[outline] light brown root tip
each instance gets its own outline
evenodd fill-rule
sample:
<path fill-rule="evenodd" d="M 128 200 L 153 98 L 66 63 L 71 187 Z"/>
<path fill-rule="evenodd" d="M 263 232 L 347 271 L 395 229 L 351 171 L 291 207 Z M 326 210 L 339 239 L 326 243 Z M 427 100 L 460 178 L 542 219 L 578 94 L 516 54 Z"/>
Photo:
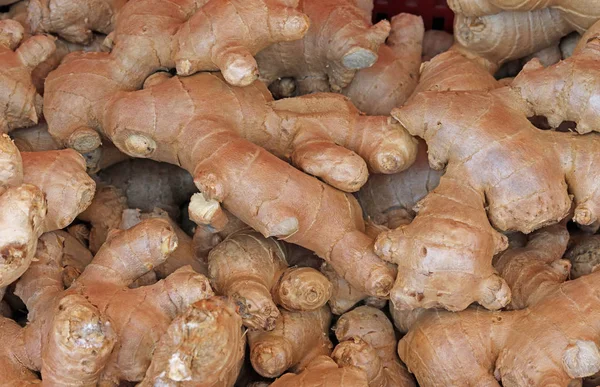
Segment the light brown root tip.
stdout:
<path fill-rule="evenodd" d="M 101 139 L 98 133 L 94 130 L 90 128 L 79 128 L 72 133 L 69 137 L 67 141 L 67 146 L 76 150 L 81 153 L 85 153 L 90 152 L 100 147 L 101 143 Z"/>
<path fill-rule="evenodd" d="M 563 356 L 563 364 L 567 372 L 571 378 L 581 378 L 590 376 L 600 371 L 600 353 L 595 342 L 591 341 L 577 340 L 575 343 L 568 346 Z"/>
<path fill-rule="evenodd" d="M 323 306 L 328 301 L 332 294 L 332 285 L 326 277 L 315 269 L 302 267 L 289 269 L 282 275 L 278 290 L 278 296 L 281 306 L 292 311 L 310 311 L 315 310 Z"/>
<path fill-rule="evenodd" d="M 405 168 L 405 163 L 403 155 L 399 152 L 395 151 L 385 151 L 387 152 L 382 152 L 377 155 L 377 164 L 378 172 L 386 174 L 390 174 L 399 172 Z"/>
<path fill-rule="evenodd" d="M 589 225 L 593 223 L 596 219 L 594 217 L 592 213 L 588 208 L 584 207 L 577 207 L 574 212 L 573 220 L 577 223 L 581 225 Z"/>
<path fill-rule="evenodd" d="M 138 134 L 133 134 L 128 136 L 125 143 L 126 152 L 134 156 L 139 157 L 148 157 L 153 154 L 157 147 L 156 142 L 151 138 L 144 135 Z"/>
<path fill-rule="evenodd" d="M 253 348 L 251 355 L 252 365 L 259 374 L 264 377 L 274 378 L 279 376 L 291 366 L 291 356 L 285 348 L 285 344 L 278 345 L 279 341 L 267 343 L 260 343 Z"/>
<path fill-rule="evenodd" d="M 482 306 L 489 310 L 497 310 L 507 305 L 511 299 L 511 291 L 504 279 L 495 274 L 494 274 L 483 281 L 480 289 L 480 297 L 478 301 Z"/>
<path fill-rule="evenodd" d="M 310 26 L 310 21 L 307 16 L 302 14 L 303 15 L 298 15 L 287 18 L 285 22 L 283 27 L 284 35 L 287 39 L 285 40 L 296 40 L 300 38 L 305 35 L 308 30 Z"/>
<path fill-rule="evenodd" d="M 357 70 L 367 68 L 371 66 L 376 62 L 378 57 L 377 54 L 367 49 L 360 47 L 356 47 L 347 52 L 342 59 L 342 63 L 345 68 Z"/>
<path fill-rule="evenodd" d="M 273 226 L 271 230 L 271 236 L 275 236 L 279 238 L 285 238 L 290 236 L 294 234 L 298 230 L 299 224 L 297 217 L 288 217 L 282 221 L 278 224 Z"/>

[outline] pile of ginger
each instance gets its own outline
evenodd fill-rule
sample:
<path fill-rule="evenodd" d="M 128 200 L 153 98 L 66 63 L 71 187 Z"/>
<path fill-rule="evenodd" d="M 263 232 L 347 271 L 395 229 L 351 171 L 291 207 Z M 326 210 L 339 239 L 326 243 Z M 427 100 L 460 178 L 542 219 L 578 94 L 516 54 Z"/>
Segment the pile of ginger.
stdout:
<path fill-rule="evenodd" d="M 0 385 L 257 387 L 600 386 L 600 161 L 600 7 L 591 0 L 448 0 L 455 17 L 454 34 L 425 30 L 421 16 L 401 14 L 373 23 L 373 0 L 82 0 L 76 4 L 38 0 L 0 0 Z"/>

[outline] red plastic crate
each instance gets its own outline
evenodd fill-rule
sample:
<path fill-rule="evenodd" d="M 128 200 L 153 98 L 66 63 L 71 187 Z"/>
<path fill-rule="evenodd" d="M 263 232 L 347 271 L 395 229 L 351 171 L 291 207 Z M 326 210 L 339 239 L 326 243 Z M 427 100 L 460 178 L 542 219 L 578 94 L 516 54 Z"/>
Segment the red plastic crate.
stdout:
<path fill-rule="evenodd" d="M 434 29 L 443 30 L 452 33 L 454 15 L 452 11 L 448 6 L 446 0 L 375 0 L 374 5 L 373 16 L 374 22 L 384 19 L 389 19 L 393 16 L 399 13 L 408 13 L 422 16 L 424 23 L 426 29 Z"/>

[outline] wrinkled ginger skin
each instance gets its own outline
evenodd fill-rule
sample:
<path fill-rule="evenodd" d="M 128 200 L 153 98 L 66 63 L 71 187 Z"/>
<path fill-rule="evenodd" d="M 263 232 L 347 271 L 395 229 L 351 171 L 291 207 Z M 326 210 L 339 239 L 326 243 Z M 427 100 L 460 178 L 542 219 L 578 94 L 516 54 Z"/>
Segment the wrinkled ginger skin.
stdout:
<path fill-rule="evenodd" d="M 338 366 L 334 360 L 327 356 L 318 356 L 307 365 L 306 369 L 298 374 L 287 373 L 270 385 L 273 387 L 295 387 L 299 386 L 304 387 L 365 387 L 369 386 L 366 374 L 355 367 L 350 367 Z"/>
<path fill-rule="evenodd" d="M 0 91 L 0 133 L 6 133 L 21 127 L 33 126 L 37 123 L 42 111 L 42 97 L 38 94 L 32 82 L 31 73 L 37 65 L 43 62 L 53 53 L 56 48 L 52 38 L 46 36 L 36 35 L 23 40 L 24 28 L 15 20 L 0 20 L 0 64 L 0 82 L 1 86 Z"/>
<path fill-rule="evenodd" d="M 315 311 L 305 312 L 291 312 L 284 310 L 280 310 L 281 316 L 276 321 L 275 329 L 267 332 L 252 330 L 247 331 L 250 349 L 250 360 L 254 369 L 262 376 L 271 378 L 279 376 L 289 369 L 293 372 L 300 372 L 305 369 L 308 363 L 319 355 L 330 355 L 332 347 L 328 334 L 331 321 L 331 312 L 326 306 Z"/>
<path fill-rule="evenodd" d="M 273 330 L 280 314 L 277 304 L 295 311 L 298 306 L 302 310 L 311 310 L 318 309 L 326 303 L 331 293 L 331 284 L 321 273 L 311 268 L 288 268 L 287 253 L 284 245 L 271 238 L 265 238 L 255 231 L 240 231 L 229 236 L 212 250 L 208 257 L 210 281 L 216 291 L 232 298 L 237 304 L 245 326 L 254 329 Z"/>
<path fill-rule="evenodd" d="M 232 387 L 235 383 L 243 364 L 246 340 L 242 327 L 242 321 L 232 300 L 221 297 L 213 297 L 193 303 L 184 313 L 175 318 L 159 342 L 145 377 L 138 386 L 173 386 Z"/>
<path fill-rule="evenodd" d="M 260 79 L 268 85 L 281 78 L 290 77 L 295 78 L 297 95 L 330 91 L 339 92 L 351 82 L 357 70 L 369 67 L 376 62 L 379 46 L 385 42 L 390 30 L 390 23 L 384 20 L 372 26 L 368 16 L 350 0 L 300 0 L 298 8 L 307 14 L 311 21 L 311 25 L 303 39 L 290 42 L 280 42 L 261 51 L 256 57 L 260 72 Z"/>
<path fill-rule="evenodd" d="M 565 386 L 579 378 L 594 375 L 600 368 L 600 356 L 597 346 L 598 318 L 594 317 L 598 310 L 598 302 L 594 295 L 598 290 L 600 273 L 596 272 L 572 281 L 568 281 L 560 285 L 528 309 L 509 312 L 489 312 L 478 309 L 454 313 L 439 311 L 427 311 L 414 325 L 409 332 L 399 343 L 399 355 L 415 375 L 420 385 L 424 387 L 446 385 L 475 386 L 499 386 L 499 380 L 505 386 L 541 386 L 558 385 Z M 567 319 L 556 313 L 558 309 L 572 317 Z"/>
<path fill-rule="evenodd" d="M 572 265 L 570 277 L 574 279 L 587 275 L 595 271 L 600 263 L 600 235 L 583 236 L 574 242 L 565 255 L 565 258 L 569 259 Z"/>

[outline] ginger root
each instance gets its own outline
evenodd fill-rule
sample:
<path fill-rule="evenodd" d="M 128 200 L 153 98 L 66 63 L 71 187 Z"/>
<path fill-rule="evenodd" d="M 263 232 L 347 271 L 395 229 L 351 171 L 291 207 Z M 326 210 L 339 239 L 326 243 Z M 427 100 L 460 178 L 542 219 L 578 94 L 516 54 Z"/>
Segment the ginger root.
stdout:
<path fill-rule="evenodd" d="M 595 271 L 600 263 L 600 235 L 592 235 L 590 236 L 585 236 L 575 241 L 573 246 L 571 246 L 565 255 L 565 258 L 569 259 L 572 265 L 570 276 L 574 279 L 587 275 Z"/>
<path fill-rule="evenodd" d="M 256 232 L 246 230 L 235 233 L 229 236 L 212 250 L 208 256 L 209 276 L 214 289 L 221 294 L 231 297 L 237 305 L 246 327 L 254 329 L 271 330 L 275 328 L 276 320 L 280 315 L 277 305 L 291 311 L 309 311 L 320 309 L 329 299 L 332 289 L 331 284 L 325 276 L 313 268 L 301 267 L 288 267 L 286 246 L 270 238 L 265 238 Z"/>
<path fill-rule="evenodd" d="M 306 366 L 305 370 L 296 375 L 291 373 L 285 374 L 269 386 L 273 387 L 368 387 L 369 384 L 365 373 L 354 367 L 350 367 L 338 366 L 334 360 L 327 356 L 322 355 L 315 358 Z"/>
<path fill-rule="evenodd" d="M 331 319 L 331 313 L 326 306 L 314 311 L 292 312 L 284 310 L 280 310 L 281 315 L 276 321 L 275 329 L 268 331 L 248 330 L 248 337 L 250 352 L 250 360 L 254 369 L 262 376 L 271 378 L 279 376 L 289 369 L 293 372 L 301 372 L 316 357 L 320 355 L 330 355 L 332 348 L 328 335 Z"/>

